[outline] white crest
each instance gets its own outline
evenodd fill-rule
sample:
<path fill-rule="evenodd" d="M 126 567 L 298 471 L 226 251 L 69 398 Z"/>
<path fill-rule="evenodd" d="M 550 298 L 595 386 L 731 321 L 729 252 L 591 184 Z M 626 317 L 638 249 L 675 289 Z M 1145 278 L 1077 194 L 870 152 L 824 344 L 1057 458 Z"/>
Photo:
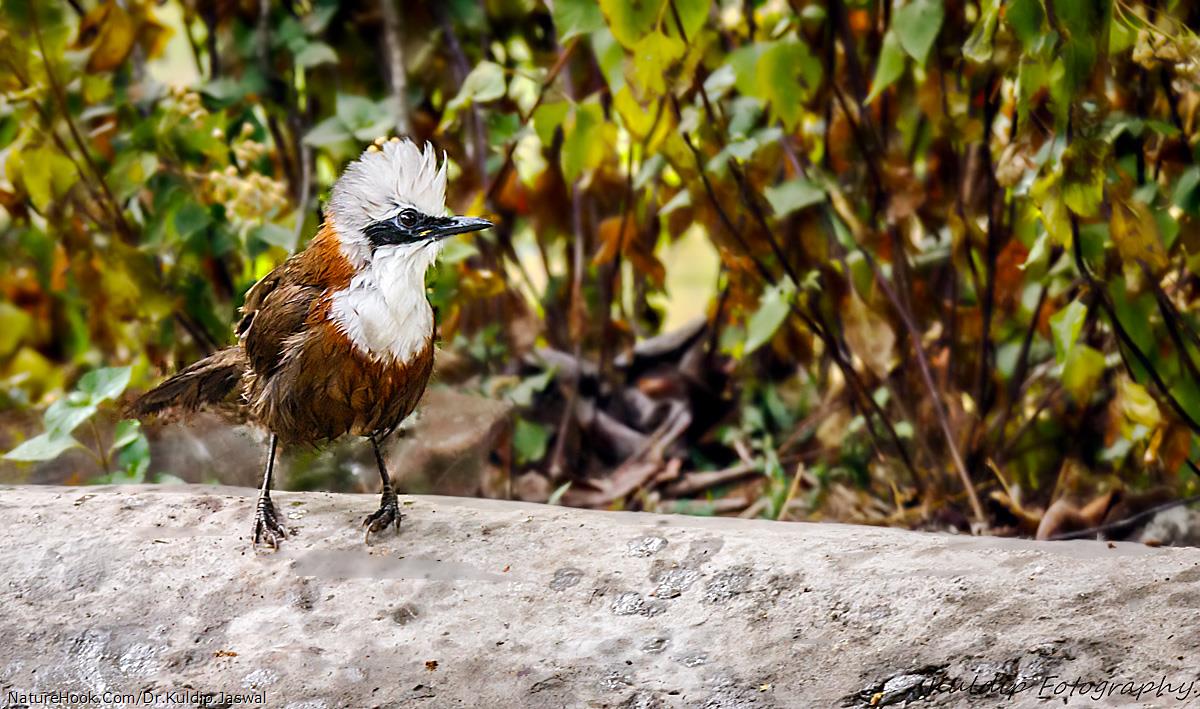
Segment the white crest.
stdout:
<path fill-rule="evenodd" d="M 363 231 L 369 224 L 392 217 L 404 208 L 414 208 L 427 215 L 440 216 L 445 214 L 446 164 L 444 155 L 440 165 L 432 145 L 427 142 L 423 150 L 409 140 L 395 139 L 373 145 L 348 166 L 334 185 L 328 207 L 329 216 L 340 240 L 342 251 L 356 271 L 348 287 L 333 294 L 331 318 L 359 350 L 372 357 L 407 362 L 424 349 L 434 334 L 433 314 L 425 293 L 425 271 L 436 260 L 443 244 L 442 240 L 372 247 Z"/>
<path fill-rule="evenodd" d="M 362 266 L 370 257 L 370 248 L 363 230 L 371 223 L 392 217 L 407 206 L 432 216 L 441 216 L 445 213 L 446 163 L 444 155 L 440 165 L 433 146 L 427 142 L 422 151 L 410 139 L 393 139 L 369 147 L 359 158 L 348 165 L 333 187 L 328 207 L 329 216 L 341 240 L 343 252 L 356 268 Z"/>

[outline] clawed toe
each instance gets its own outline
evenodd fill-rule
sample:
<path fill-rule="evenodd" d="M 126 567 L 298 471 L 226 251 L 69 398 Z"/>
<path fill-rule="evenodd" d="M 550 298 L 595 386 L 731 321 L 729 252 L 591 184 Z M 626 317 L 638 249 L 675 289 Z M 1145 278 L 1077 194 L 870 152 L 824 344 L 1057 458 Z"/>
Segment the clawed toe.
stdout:
<path fill-rule="evenodd" d="M 402 516 L 400 512 L 396 494 L 392 491 L 385 491 L 379 509 L 364 519 L 363 525 L 366 529 L 364 543 L 369 544 L 372 533 L 378 534 L 394 524 L 398 535 Z"/>
<path fill-rule="evenodd" d="M 278 549 L 280 543 L 288 536 L 278 520 L 278 514 L 269 497 L 264 497 L 259 500 L 256 512 L 253 541 L 253 545 L 256 549 L 262 544 L 268 547 L 273 551 Z"/>

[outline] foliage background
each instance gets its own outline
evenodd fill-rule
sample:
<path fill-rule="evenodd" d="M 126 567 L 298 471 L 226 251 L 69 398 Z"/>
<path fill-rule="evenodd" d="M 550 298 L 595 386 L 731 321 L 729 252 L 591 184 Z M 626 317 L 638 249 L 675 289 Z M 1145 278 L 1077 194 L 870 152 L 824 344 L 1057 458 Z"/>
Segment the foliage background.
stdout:
<path fill-rule="evenodd" d="M 510 435 L 494 459 L 506 477 L 534 475 L 555 503 L 979 529 L 1046 536 L 1124 518 L 1194 491 L 1200 411 L 1196 308 L 1200 205 L 1197 6 L 1170 0 L 762 0 L 451 0 L 440 3 L 302 0 L 2 0 L 0 7 L 0 393 L 13 446 L 24 438 L 21 411 L 45 412 L 45 432 L 8 457 L 37 461 L 86 447 L 110 480 L 146 479 L 147 437 L 133 421 L 83 435 L 106 404 L 233 340 L 230 325 L 245 290 L 316 232 L 322 200 L 342 166 L 376 136 L 398 133 L 434 141 L 452 159 L 451 209 L 495 216 L 500 226 L 480 238 L 453 243 L 429 284 L 440 322 L 445 381 L 516 404 Z"/>

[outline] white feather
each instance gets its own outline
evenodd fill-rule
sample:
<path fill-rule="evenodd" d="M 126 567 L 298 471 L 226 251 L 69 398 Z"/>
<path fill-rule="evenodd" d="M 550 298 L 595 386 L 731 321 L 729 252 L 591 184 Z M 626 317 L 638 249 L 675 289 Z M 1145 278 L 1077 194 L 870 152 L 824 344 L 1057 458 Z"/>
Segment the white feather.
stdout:
<path fill-rule="evenodd" d="M 440 242 L 412 246 L 390 246 L 378 248 L 368 264 L 353 277 L 349 286 L 333 295 L 331 318 L 358 349 L 376 358 L 390 358 L 394 361 L 407 363 L 427 346 L 434 333 L 433 313 L 425 292 L 425 273 L 440 251 Z"/>
<path fill-rule="evenodd" d="M 408 206 L 429 215 L 442 216 L 445 212 L 446 164 L 444 156 L 440 165 L 433 147 L 427 142 L 423 151 L 409 140 L 387 141 L 377 150 L 369 149 L 347 167 L 333 188 L 328 206 L 329 216 L 339 237 L 342 251 L 356 271 L 348 287 L 333 294 L 331 318 L 359 349 L 372 357 L 407 362 L 424 348 L 434 334 L 433 312 L 426 298 L 425 273 L 441 251 L 441 242 L 372 247 L 363 231 L 370 223 L 390 218 Z"/>

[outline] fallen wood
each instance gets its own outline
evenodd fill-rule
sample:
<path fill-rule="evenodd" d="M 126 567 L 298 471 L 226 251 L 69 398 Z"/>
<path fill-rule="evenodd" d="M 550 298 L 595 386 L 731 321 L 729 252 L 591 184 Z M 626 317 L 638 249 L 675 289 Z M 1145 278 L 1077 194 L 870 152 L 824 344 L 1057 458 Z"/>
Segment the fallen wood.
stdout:
<path fill-rule="evenodd" d="M 1066 698 L 1061 682 L 1122 682 L 1106 702 L 1157 706 L 1171 703 L 1162 682 L 1199 689 L 1193 665 L 1200 649 L 1185 612 L 1200 595 L 1200 551 L 1083 541 L 1043 542 L 964 537 L 863 527 L 584 511 L 531 504 L 439 497 L 405 497 L 403 530 L 364 547 L 359 522 L 377 503 L 375 496 L 279 492 L 274 498 L 293 533 L 278 553 L 255 553 L 247 538 L 255 492 L 237 487 L 11 487 L 0 490 L 0 694 L 11 707 L 30 703 L 28 693 L 238 693 L 270 707 L 700 707 L 882 706 L 934 694 L 933 706 L 1040 706 Z"/>

